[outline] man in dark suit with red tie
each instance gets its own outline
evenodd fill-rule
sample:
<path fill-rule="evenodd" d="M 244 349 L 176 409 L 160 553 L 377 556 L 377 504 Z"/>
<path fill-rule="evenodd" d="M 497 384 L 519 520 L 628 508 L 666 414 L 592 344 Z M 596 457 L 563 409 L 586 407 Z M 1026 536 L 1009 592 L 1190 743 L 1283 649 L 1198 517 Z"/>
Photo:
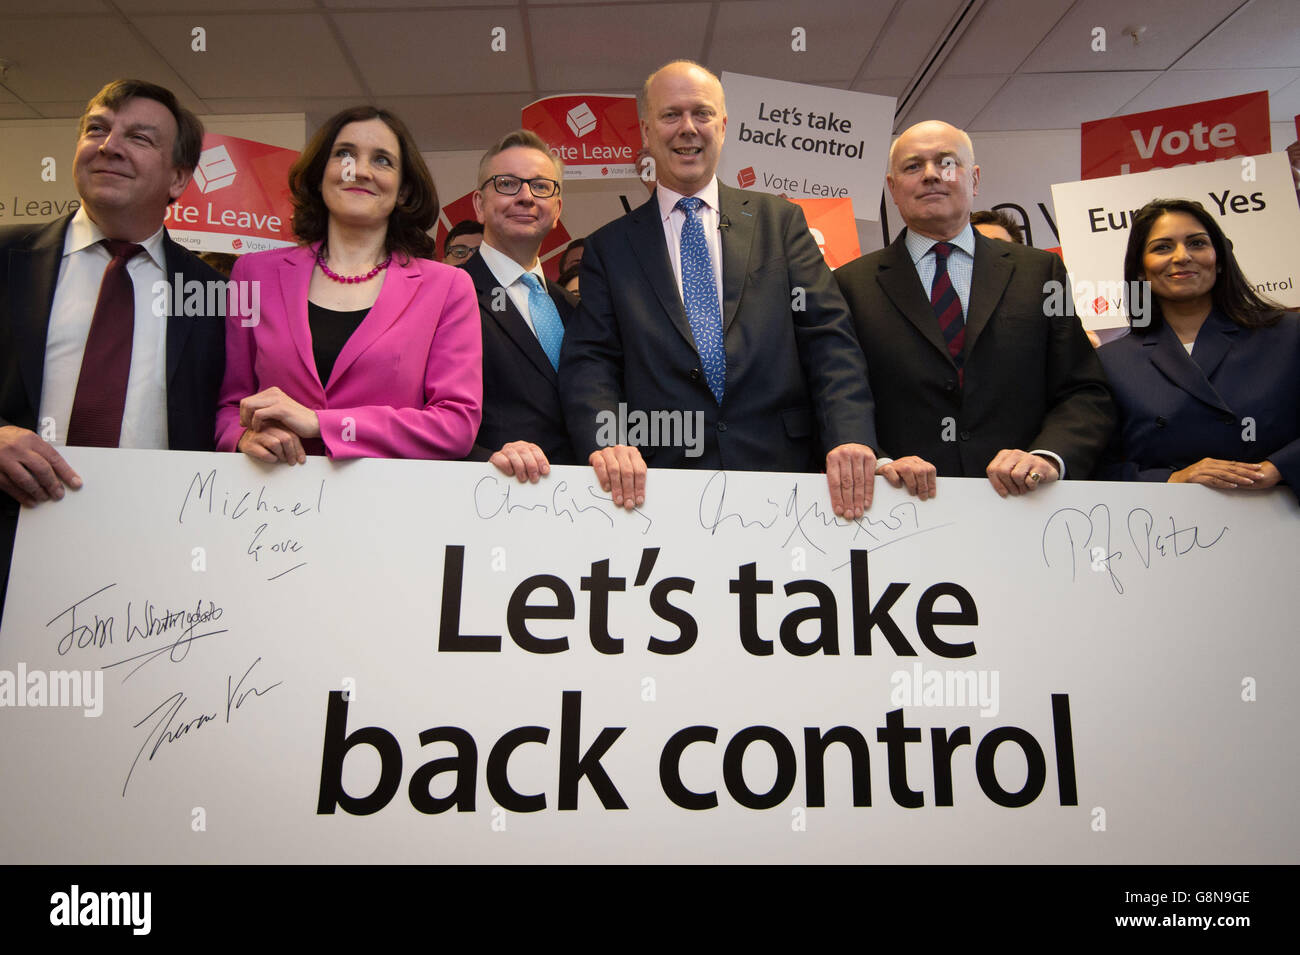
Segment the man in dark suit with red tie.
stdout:
<path fill-rule="evenodd" d="M 164 88 L 136 79 L 111 82 L 93 98 L 82 117 L 72 171 L 82 206 L 72 215 L 41 226 L 0 229 L 0 608 L 2 612 L 19 507 L 63 498 L 65 487 L 80 488 L 82 481 L 55 448 L 60 445 L 212 450 L 217 397 L 224 366 L 224 321 L 221 316 L 172 315 L 172 282 L 222 282 L 222 276 L 171 240 L 162 226 L 168 205 L 182 194 L 199 160 L 203 125 Z"/>
<path fill-rule="evenodd" d="M 891 150 L 887 184 L 907 228 L 890 246 L 849 263 L 834 273 L 851 311 L 869 369 L 882 459 L 877 472 L 923 499 L 933 495 L 937 476 L 987 476 L 999 496 L 1022 494 L 1061 477 L 1089 478 L 1115 424 L 1115 411 L 1102 368 L 1072 309 L 1052 308 L 1071 296 L 1064 264 L 1053 254 L 976 235 L 968 219 L 980 179 L 969 136 L 945 122 L 924 122 L 904 131 Z"/>
<path fill-rule="evenodd" d="M 473 279 L 479 303 L 483 335 L 483 417 L 471 459 L 492 461 L 503 473 L 534 482 L 549 472 L 550 464 L 578 464 L 566 430 L 558 392 L 557 366 L 564 329 L 574 309 L 574 301 L 562 288 L 546 279 L 539 258 L 540 245 L 558 222 L 562 206 L 562 168 L 539 136 L 528 130 L 516 130 L 495 144 L 481 160 L 474 205 L 485 232 L 478 253 L 463 266 Z"/>
<path fill-rule="evenodd" d="M 832 509 L 845 519 L 859 518 L 871 502 L 875 465 L 871 391 L 843 300 L 797 205 L 775 196 L 729 188 L 715 176 L 728 119 L 719 79 L 697 64 L 678 60 L 648 77 L 638 101 L 643 141 L 653 161 L 657 188 L 647 202 L 587 238 L 580 274 L 581 301 L 566 334 L 560 371 L 561 396 L 576 452 L 591 464 L 615 503 L 630 508 L 644 501 L 647 456 L 655 466 L 798 472 L 826 467 Z M 601 420 L 622 416 L 681 415 L 703 424 L 699 442 L 681 444 L 626 441 L 618 445 L 602 440 Z"/>

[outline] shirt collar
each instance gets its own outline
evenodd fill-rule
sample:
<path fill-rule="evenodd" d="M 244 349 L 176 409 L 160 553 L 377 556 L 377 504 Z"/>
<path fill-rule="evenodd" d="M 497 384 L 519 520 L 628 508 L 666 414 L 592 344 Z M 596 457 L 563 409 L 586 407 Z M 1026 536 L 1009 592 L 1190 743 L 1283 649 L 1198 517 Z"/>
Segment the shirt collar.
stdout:
<path fill-rule="evenodd" d="M 485 241 L 480 244 L 478 253 L 502 288 L 510 288 L 527 272 L 537 276 L 544 290 L 546 287 L 546 277 L 539 260 L 532 269 L 526 269 L 506 254 L 494 248 Z"/>
<path fill-rule="evenodd" d="M 90 218 L 84 206 L 80 206 L 71 220 L 66 234 L 63 254 L 65 258 L 70 255 L 85 250 L 106 238 L 105 234 Z M 153 235 L 139 243 L 158 267 L 166 273 L 165 256 L 163 241 L 165 229 L 161 226 Z M 104 248 L 104 255 L 108 254 Z"/>
<path fill-rule="evenodd" d="M 655 194 L 659 205 L 662 220 L 666 223 L 679 200 L 686 197 L 658 183 Z M 716 174 L 705 187 L 693 195 L 701 199 L 707 207 L 715 211 L 719 211 L 719 193 L 718 182 Z"/>
<path fill-rule="evenodd" d="M 905 244 L 914 264 L 918 263 L 932 248 L 939 241 L 916 233 L 909 229 L 905 236 Z M 974 255 L 974 231 L 972 226 L 968 223 L 958 235 L 946 241 L 965 252 L 973 259 Z"/>

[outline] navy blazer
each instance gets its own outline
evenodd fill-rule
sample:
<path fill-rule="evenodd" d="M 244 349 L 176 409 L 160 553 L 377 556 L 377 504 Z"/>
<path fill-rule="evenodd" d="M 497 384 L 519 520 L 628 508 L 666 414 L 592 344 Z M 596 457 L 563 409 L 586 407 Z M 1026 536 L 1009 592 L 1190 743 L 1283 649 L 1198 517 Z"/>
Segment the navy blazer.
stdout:
<path fill-rule="evenodd" d="M 37 431 L 49 318 L 61 263 L 65 236 L 71 216 L 35 226 L 0 228 L 0 426 L 11 425 Z M 172 316 L 168 321 L 166 336 L 166 392 L 169 448 L 177 450 L 213 450 L 215 413 L 225 360 L 225 323 L 219 316 L 201 317 Z M 178 273 L 184 281 L 221 281 L 225 278 L 164 234 L 165 273 L 169 284 Z M 2 612 L 19 509 L 16 500 L 0 492 L 0 608 Z"/>
<path fill-rule="evenodd" d="M 823 468 L 827 450 L 849 442 L 876 447 L 872 399 L 865 366 L 843 299 L 797 205 L 775 196 L 719 186 L 723 299 L 721 305 L 727 376 L 721 405 L 710 392 L 669 257 L 656 196 L 588 237 L 581 266 L 579 306 L 566 332 L 560 366 L 560 391 L 574 448 L 583 462 L 598 447 L 599 413 L 617 413 L 620 401 L 632 412 L 701 414 L 704 432 L 699 456 L 688 456 L 686 446 L 642 447 L 642 454 L 653 466 L 797 472 Z"/>
<path fill-rule="evenodd" d="M 1131 334 L 1102 346 L 1099 353 L 1120 409 L 1121 423 L 1101 476 L 1113 480 L 1167 481 L 1172 473 L 1207 457 L 1253 463 L 1269 459 L 1279 470 L 1285 483 L 1300 495 L 1300 315 L 1283 312 L 1277 325 L 1248 330 L 1214 310 L 1200 329 L 1190 356 L 1166 322 L 1144 335 Z"/>
<path fill-rule="evenodd" d="M 974 262 L 967 314 L 962 385 L 901 232 L 893 244 L 843 266 L 834 273 L 852 313 L 856 332 L 865 353 L 874 392 L 882 455 L 897 458 L 915 454 L 935 465 L 939 476 L 982 476 L 1001 449 L 1048 450 L 1064 459 L 1067 479 L 1090 477 L 1109 439 L 1116 417 L 1102 368 L 1077 319 L 1071 314 L 1050 314 L 1049 288 L 1068 288 L 1065 266 L 1057 255 L 975 234 Z"/>
<path fill-rule="evenodd" d="M 578 461 L 567 432 L 559 395 L 557 374 L 531 327 L 504 291 L 481 255 L 476 254 L 460 267 L 471 276 L 478 300 L 483 342 L 483 416 L 475 445 L 468 459 L 485 461 L 509 441 L 527 440 L 539 446 L 551 464 L 564 465 L 583 463 Z M 557 284 L 548 282 L 548 291 L 564 324 L 569 325 L 576 301 Z"/>

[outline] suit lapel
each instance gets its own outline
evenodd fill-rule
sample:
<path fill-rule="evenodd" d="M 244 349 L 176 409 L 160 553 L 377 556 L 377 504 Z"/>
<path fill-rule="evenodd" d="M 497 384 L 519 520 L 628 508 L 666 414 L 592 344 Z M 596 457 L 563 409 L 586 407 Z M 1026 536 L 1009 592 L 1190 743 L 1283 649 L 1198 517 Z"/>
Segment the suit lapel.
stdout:
<path fill-rule="evenodd" d="M 312 345 L 308 315 L 308 297 L 316 250 L 316 246 L 303 246 L 287 252 L 280 263 L 278 271 L 280 290 L 284 312 L 289 333 L 298 352 L 300 360 L 307 371 L 308 379 L 319 381 Z M 335 370 L 340 364 L 336 361 Z"/>
<path fill-rule="evenodd" d="M 1167 323 L 1162 322 L 1155 335 L 1148 335 L 1142 340 L 1153 365 L 1176 386 L 1209 406 L 1228 412 L 1232 411 L 1208 380 L 1208 375 L 1194 359 L 1188 356 L 1184 347 Z M 1217 353 L 1217 359 L 1212 354 L 1214 368 L 1220 362 L 1228 349 L 1228 345 L 1220 343 L 1227 337 L 1216 331 L 1208 336 L 1203 335 L 1210 329 L 1203 328 L 1193 349 L 1194 353 L 1200 350 L 1202 337 L 1206 337 L 1207 341 L 1217 339 L 1215 347 L 1209 350 Z"/>
<path fill-rule="evenodd" d="M 170 387 L 179 366 L 194 325 L 194 319 L 169 314 L 166 333 L 166 381 Z M 164 266 L 166 274 L 164 278 L 168 288 L 169 302 L 177 302 L 177 291 L 174 286 L 177 282 L 183 283 L 188 270 L 185 250 L 164 232 Z M 206 316 L 205 320 L 221 320 L 219 316 Z M 205 288 L 203 301 L 207 301 L 207 292 Z"/>
<path fill-rule="evenodd" d="M 1008 251 L 998 248 L 994 242 L 983 237 L 977 231 L 975 239 L 975 253 L 966 323 L 965 355 L 970 355 L 1010 282 L 1014 269 Z"/>
<path fill-rule="evenodd" d="M 630 226 L 625 235 L 631 260 L 638 262 L 662 307 L 680 334 L 691 347 L 695 348 L 694 339 L 669 258 L 656 193 L 630 213 Z"/>
<path fill-rule="evenodd" d="M 751 248 L 756 226 L 756 219 L 751 208 L 751 198 L 742 191 L 736 190 L 719 183 L 719 206 L 721 231 L 723 295 L 722 311 L 724 336 L 735 318 L 746 281 Z"/>
<path fill-rule="evenodd" d="M 1212 310 L 1198 333 L 1191 356 L 1193 362 L 1199 366 L 1205 378 L 1210 379 L 1236 342 L 1242 329 L 1216 310 Z"/>
<path fill-rule="evenodd" d="M 422 282 L 422 276 L 415 259 L 411 259 L 404 265 L 399 265 L 395 256 L 384 277 L 379 296 L 357 329 L 345 343 L 331 372 L 330 383 L 340 380 L 357 358 L 373 343 L 387 331 L 405 310 L 417 292 Z"/>
<path fill-rule="evenodd" d="M 547 380 L 554 385 L 557 381 L 556 372 L 535 334 L 480 255 L 475 255 L 464 267 L 473 279 L 481 313 L 496 324 Z M 556 305 L 563 323 L 565 314 Z M 554 299 L 554 292 L 548 282 L 548 289 Z"/>
<path fill-rule="evenodd" d="M 9 250 L 9 290 L 10 310 L 22 379 L 33 414 L 39 414 L 50 313 L 60 267 L 64 240 L 71 215 L 50 224 L 34 241 L 31 249 Z"/>
<path fill-rule="evenodd" d="M 884 292 L 898 310 L 902 313 L 948 362 L 952 362 L 930 302 L 924 293 L 915 265 L 912 261 L 904 241 L 905 229 L 892 244 L 884 250 L 877 279 Z"/>

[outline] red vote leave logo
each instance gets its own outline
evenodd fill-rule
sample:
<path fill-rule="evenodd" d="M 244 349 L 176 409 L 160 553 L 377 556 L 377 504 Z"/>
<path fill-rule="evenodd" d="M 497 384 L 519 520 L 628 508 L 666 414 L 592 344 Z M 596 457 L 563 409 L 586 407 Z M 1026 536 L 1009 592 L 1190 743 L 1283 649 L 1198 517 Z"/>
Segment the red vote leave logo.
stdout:
<path fill-rule="evenodd" d="M 753 166 L 740 170 L 737 174 L 737 179 L 738 185 L 742 188 L 748 188 L 755 184 L 757 178 Z"/>

